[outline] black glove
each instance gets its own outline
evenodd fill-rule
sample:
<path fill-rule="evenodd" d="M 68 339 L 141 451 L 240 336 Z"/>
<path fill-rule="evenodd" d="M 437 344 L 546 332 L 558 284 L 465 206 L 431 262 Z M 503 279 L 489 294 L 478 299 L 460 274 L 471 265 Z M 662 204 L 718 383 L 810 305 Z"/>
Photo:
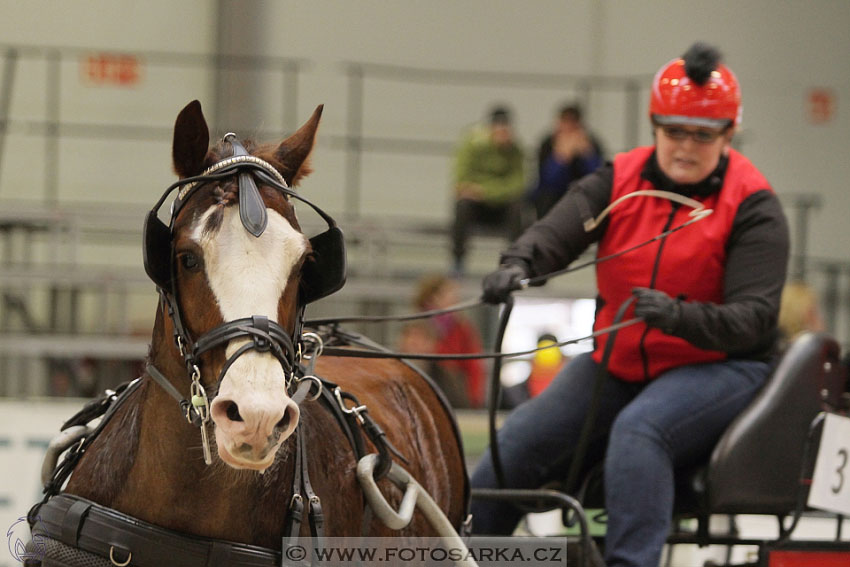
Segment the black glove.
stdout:
<path fill-rule="evenodd" d="M 482 300 L 487 303 L 496 304 L 505 302 L 513 290 L 521 289 L 520 281 L 529 277 L 527 271 L 523 266 L 515 264 L 510 264 L 501 267 L 484 278 L 482 285 L 483 291 Z"/>
<path fill-rule="evenodd" d="M 632 293 L 636 299 L 634 310 L 635 315 L 643 320 L 648 326 L 658 328 L 670 335 L 678 324 L 681 316 L 681 308 L 680 301 L 671 297 L 662 291 L 648 288 L 638 287 L 633 289 Z"/>

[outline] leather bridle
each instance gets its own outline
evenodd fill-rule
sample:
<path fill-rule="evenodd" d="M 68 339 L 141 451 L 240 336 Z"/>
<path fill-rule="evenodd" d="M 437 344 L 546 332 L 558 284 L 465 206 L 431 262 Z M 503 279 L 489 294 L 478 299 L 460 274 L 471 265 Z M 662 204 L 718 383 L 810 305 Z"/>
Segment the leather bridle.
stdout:
<path fill-rule="evenodd" d="M 168 315 L 172 323 L 174 341 L 191 380 L 191 400 L 186 400 L 155 365 L 150 364 L 147 369 L 152 378 L 177 400 L 188 421 L 201 428 L 207 465 L 211 463 L 205 427 L 210 418 L 209 411 L 210 401 L 201 382 L 200 357 L 204 354 L 238 339 L 248 339 L 226 359 L 217 377 L 217 387 L 236 360 L 249 351 L 272 354 L 285 372 L 287 392 L 296 403 L 307 398 L 312 383 L 321 389 L 321 381 L 303 371 L 301 359 L 321 348 L 310 336 L 302 337 L 304 318 L 304 295 L 309 299 L 331 293 L 342 286 L 345 276 L 344 253 L 342 235 L 331 216 L 290 189 L 281 175 L 271 164 L 248 153 L 233 133 L 223 138 L 233 146 L 233 155 L 215 163 L 199 175 L 182 179 L 168 187 L 148 215 L 145 225 L 145 268 L 157 285 L 162 311 Z M 287 199 L 295 198 L 309 205 L 328 223 L 329 230 L 310 240 L 315 254 L 335 261 L 342 257 L 342 265 L 320 266 L 337 275 L 319 282 L 302 295 L 292 334 L 267 316 L 259 315 L 225 322 L 194 339 L 184 324 L 179 305 L 173 233 L 177 215 L 200 187 L 234 176 L 238 177 L 240 218 L 245 229 L 258 238 L 265 229 L 268 221 L 265 206 L 254 178 L 284 194 Z M 180 189 L 171 207 L 169 226 L 159 221 L 158 212 L 167 198 L 176 189 Z M 313 392 L 309 399 L 315 399 L 321 392 Z M 294 390 L 297 384 L 301 393 L 296 397 Z M 320 273 L 314 266 L 313 275 Z"/>

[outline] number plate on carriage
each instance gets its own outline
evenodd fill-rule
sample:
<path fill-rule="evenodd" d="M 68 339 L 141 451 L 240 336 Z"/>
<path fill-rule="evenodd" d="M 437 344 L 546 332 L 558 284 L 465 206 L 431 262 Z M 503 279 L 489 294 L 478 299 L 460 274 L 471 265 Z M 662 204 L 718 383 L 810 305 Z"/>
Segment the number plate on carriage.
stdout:
<path fill-rule="evenodd" d="M 828 413 L 825 418 L 821 440 L 814 471 L 808 502 L 809 507 L 821 509 L 846 515 L 850 515 L 850 418 Z"/>

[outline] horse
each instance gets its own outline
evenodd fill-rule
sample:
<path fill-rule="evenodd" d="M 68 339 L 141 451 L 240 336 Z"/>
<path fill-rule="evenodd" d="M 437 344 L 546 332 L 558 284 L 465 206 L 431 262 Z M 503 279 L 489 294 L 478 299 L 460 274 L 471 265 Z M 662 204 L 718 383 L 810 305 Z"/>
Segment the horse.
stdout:
<path fill-rule="evenodd" d="M 339 260 L 341 236 L 331 217 L 292 190 L 311 172 L 310 160 L 322 112 L 321 105 L 295 133 L 278 144 L 256 144 L 230 134 L 210 148 L 210 132 L 198 101 L 191 102 L 176 117 L 172 148 L 173 166 L 178 178 L 147 217 L 145 232 L 145 266 L 160 292 L 145 373 L 110 415 L 107 423 L 80 455 L 63 493 L 173 533 L 277 550 L 292 524 L 292 501 L 300 483 L 319 499 L 325 537 L 433 535 L 435 530 L 417 511 L 407 528 L 395 532 L 371 516 L 355 473 L 358 462 L 352 435 L 342 433 L 339 415 L 318 401 L 295 400 L 294 385 L 309 384 L 313 397 L 320 378 L 326 390 L 336 385 L 340 411 L 361 419 L 364 409 L 407 471 L 430 495 L 456 529 L 463 523 L 468 492 L 463 452 L 451 411 L 428 381 L 402 361 L 321 356 L 301 327 L 306 304 L 341 287 Z M 329 231 L 308 240 L 298 224 L 293 200 L 305 201 L 329 222 Z M 157 219 L 157 211 L 173 188 L 178 190 L 170 226 Z M 377 484 L 391 505 L 399 504 L 403 493 L 385 477 Z M 306 521 L 296 525 L 295 534 L 316 535 Z M 362 443 L 369 453 L 379 444 L 371 437 Z M 307 365 L 310 374 L 299 378 L 297 370 Z"/>

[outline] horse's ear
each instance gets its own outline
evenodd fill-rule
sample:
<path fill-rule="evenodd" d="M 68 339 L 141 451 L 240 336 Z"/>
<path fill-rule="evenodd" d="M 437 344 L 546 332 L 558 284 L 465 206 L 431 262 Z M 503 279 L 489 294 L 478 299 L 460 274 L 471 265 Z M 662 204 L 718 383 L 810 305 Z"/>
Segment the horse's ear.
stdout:
<path fill-rule="evenodd" d="M 290 187 L 296 186 L 299 180 L 311 172 L 308 158 L 314 146 L 315 139 L 323 109 L 323 105 L 319 105 L 309 120 L 294 134 L 282 142 L 275 151 L 275 157 L 283 166 L 282 174 Z"/>
<path fill-rule="evenodd" d="M 181 110 L 176 120 L 174 133 L 172 154 L 174 169 L 180 178 L 190 177 L 199 174 L 203 171 L 204 161 L 209 148 L 209 130 L 201 109 L 201 105 L 198 100 L 194 100 Z"/>

